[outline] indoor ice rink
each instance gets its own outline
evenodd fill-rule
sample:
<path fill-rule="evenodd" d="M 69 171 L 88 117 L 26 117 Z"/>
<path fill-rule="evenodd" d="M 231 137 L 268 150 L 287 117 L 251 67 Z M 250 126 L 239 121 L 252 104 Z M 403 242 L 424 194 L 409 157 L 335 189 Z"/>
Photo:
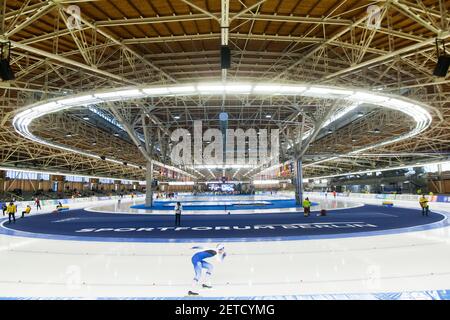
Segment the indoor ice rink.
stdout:
<path fill-rule="evenodd" d="M 325 0 L 2 0 L 0 31 L 1 120 L 0 133 L 0 202 L 4 213 L 0 218 L 0 300 L 70 299 L 197 300 L 450 300 L 450 92 L 449 68 L 450 0 L 337 1 Z"/>

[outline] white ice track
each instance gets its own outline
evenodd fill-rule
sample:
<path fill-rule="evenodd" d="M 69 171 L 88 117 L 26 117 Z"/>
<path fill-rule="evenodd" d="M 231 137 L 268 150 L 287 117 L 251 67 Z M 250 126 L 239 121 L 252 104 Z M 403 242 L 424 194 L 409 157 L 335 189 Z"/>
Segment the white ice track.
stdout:
<path fill-rule="evenodd" d="M 251 242 L 238 242 L 226 243 L 226 249 L 229 255 L 223 264 L 216 265 L 212 280 L 214 289 L 200 291 L 203 297 L 216 297 L 231 298 L 235 297 L 308 298 L 312 295 L 331 294 L 356 294 L 450 289 L 450 227 L 424 231 L 367 237 L 298 241 Z M 193 251 L 190 243 L 126 243 L 48 240 L 0 235 L 0 297 L 19 297 L 94 298 L 102 297 L 117 298 L 147 298 L 158 297 L 173 298 L 184 297 L 190 288 L 193 272 L 190 260 Z M 430 203 L 430 209 L 450 214 L 450 204 Z M 416 207 L 417 203 L 396 201 L 394 206 Z M 371 202 L 366 199 L 352 199 L 356 202 Z M 371 200 L 380 205 L 381 200 Z M 353 296 L 363 298 L 364 294 Z M 324 298 L 334 296 L 318 296 Z"/>

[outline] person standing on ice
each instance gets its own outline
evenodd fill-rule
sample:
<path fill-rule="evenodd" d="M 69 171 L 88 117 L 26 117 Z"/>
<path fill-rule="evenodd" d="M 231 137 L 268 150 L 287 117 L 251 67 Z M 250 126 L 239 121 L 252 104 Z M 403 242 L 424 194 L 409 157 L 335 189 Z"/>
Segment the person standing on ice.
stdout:
<path fill-rule="evenodd" d="M 195 276 L 193 280 L 192 289 L 187 293 L 190 295 L 199 295 L 198 289 L 202 275 L 202 269 L 207 269 L 203 280 L 202 288 L 212 288 L 210 281 L 213 269 L 213 265 L 205 260 L 216 256 L 217 262 L 222 262 L 226 256 L 225 248 L 223 244 L 218 244 L 215 249 L 209 249 L 202 251 L 198 252 L 193 255 L 191 260 L 194 268 Z M 205 249 L 199 246 L 195 246 L 191 249 Z"/>
<path fill-rule="evenodd" d="M 310 214 L 310 209 L 312 204 L 307 196 L 303 202 L 303 206 L 302 204 L 304 211 L 304 217 L 308 217 Z"/>
<path fill-rule="evenodd" d="M 175 211 L 175 226 L 181 226 L 181 214 L 183 209 L 181 203 L 179 202 L 177 202 L 174 209 Z"/>
<path fill-rule="evenodd" d="M 425 215 L 428 216 L 429 212 L 429 203 L 428 205 L 429 200 L 425 197 L 425 195 L 424 193 L 420 199 L 419 198 L 419 203 L 422 209 L 422 215 L 425 216 Z"/>
<path fill-rule="evenodd" d="M 40 200 L 41 199 L 37 198 L 35 200 L 36 210 L 43 209 L 41 207 Z"/>

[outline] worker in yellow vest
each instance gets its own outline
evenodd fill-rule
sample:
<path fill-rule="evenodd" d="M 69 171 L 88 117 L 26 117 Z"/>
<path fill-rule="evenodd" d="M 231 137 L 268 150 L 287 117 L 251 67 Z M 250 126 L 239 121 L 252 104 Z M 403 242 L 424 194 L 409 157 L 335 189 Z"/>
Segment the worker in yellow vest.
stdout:
<path fill-rule="evenodd" d="M 429 207 L 428 202 L 429 202 L 427 198 L 426 199 L 425 194 L 422 194 L 422 196 L 419 200 L 419 203 L 422 209 L 422 215 L 425 216 L 425 215 L 428 216 L 429 212 Z"/>
<path fill-rule="evenodd" d="M 310 203 L 308 196 L 303 202 L 304 216 L 307 217 L 311 214 L 310 213 L 311 201 Z"/>
<path fill-rule="evenodd" d="M 30 204 L 29 206 L 28 204 L 24 211 L 22 211 L 22 216 L 20 217 L 24 218 L 24 214 L 27 213 L 25 214 L 30 214 L 31 210 Z"/>
<path fill-rule="evenodd" d="M 13 219 L 14 224 L 16 222 L 15 215 L 16 211 L 17 213 L 17 206 L 12 202 L 11 201 L 7 208 L 8 216 L 9 223 L 11 223 L 11 216 Z"/>

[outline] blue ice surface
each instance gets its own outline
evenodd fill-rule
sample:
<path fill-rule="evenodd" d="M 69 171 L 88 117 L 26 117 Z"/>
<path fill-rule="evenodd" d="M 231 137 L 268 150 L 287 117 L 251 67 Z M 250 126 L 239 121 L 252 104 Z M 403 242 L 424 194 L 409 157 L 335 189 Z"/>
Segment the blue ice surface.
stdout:
<path fill-rule="evenodd" d="M 181 223 L 182 230 L 175 230 L 174 215 L 162 214 L 133 214 L 99 213 L 82 210 L 71 210 L 58 214 L 45 214 L 18 219 L 16 224 L 8 224 L 7 218 L 0 225 L 0 233 L 15 236 L 61 240 L 116 242 L 183 242 L 187 243 L 200 242 L 249 242 L 327 239 L 382 235 L 426 230 L 448 226 L 449 222 L 446 215 L 434 212 L 427 216 L 422 216 L 420 209 L 390 208 L 378 206 L 366 205 L 362 207 L 329 211 L 327 216 L 321 217 L 314 215 L 305 218 L 301 212 L 240 214 L 210 214 L 204 215 L 182 214 Z M 313 227 L 317 224 L 334 224 L 339 227 Z M 364 225 L 361 227 L 345 227 L 348 223 Z M 292 227 L 290 226 L 305 224 L 309 227 Z M 91 231 L 79 232 L 87 229 Z M 95 231 L 101 228 L 101 232 Z"/>
<path fill-rule="evenodd" d="M 297 206 L 295 199 L 285 199 L 275 200 L 271 199 L 269 200 L 233 200 L 219 201 L 222 202 L 228 202 L 231 204 L 223 205 L 225 204 L 209 205 L 201 205 L 202 202 L 208 202 L 206 201 L 193 200 L 185 201 L 180 201 L 183 207 L 183 211 L 196 210 L 241 210 L 274 209 L 300 207 L 302 206 Z M 152 207 L 147 206 L 144 204 L 130 206 L 135 209 L 166 210 L 173 210 L 177 200 L 169 201 L 160 201 L 156 200 Z M 253 201 L 261 204 L 237 204 L 241 201 L 246 203 Z M 312 206 L 316 206 L 320 203 L 312 202 Z M 195 205 L 195 203 L 199 203 L 199 205 Z"/>

